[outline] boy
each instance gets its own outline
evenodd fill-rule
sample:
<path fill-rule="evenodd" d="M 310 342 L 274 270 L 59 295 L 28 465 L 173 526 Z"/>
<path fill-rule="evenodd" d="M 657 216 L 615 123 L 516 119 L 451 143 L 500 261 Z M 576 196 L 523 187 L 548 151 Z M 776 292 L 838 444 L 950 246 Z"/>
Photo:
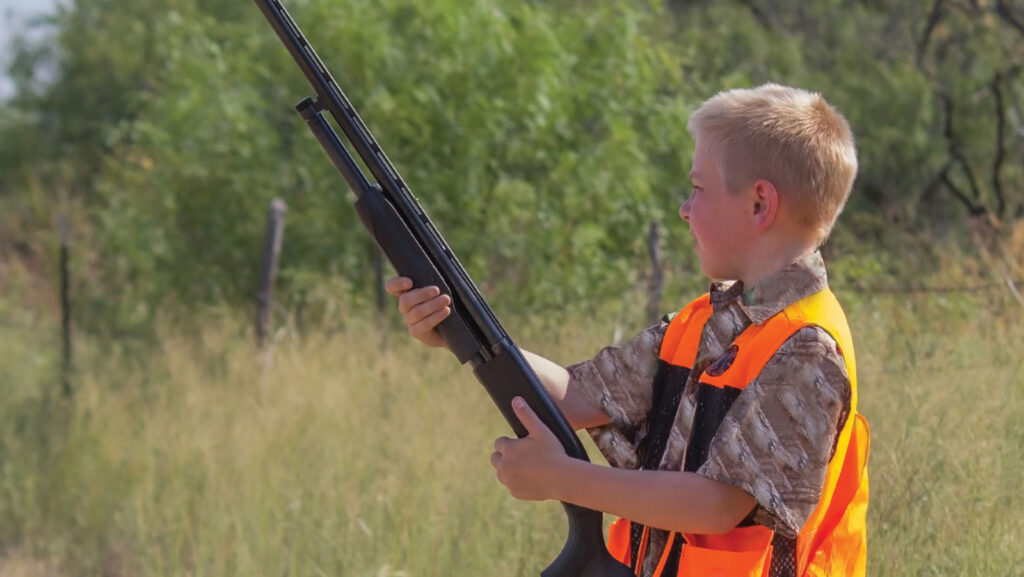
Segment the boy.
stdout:
<path fill-rule="evenodd" d="M 640 576 L 755 575 L 860 575 L 864 573 L 867 428 L 856 412 L 856 383 L 852 344 L 843 314 L 828 288 L 823 262 L 817 251 L 847 199 L 858 167 L 853 137 L 846 120 L 819 96 L 803 90 L 770 84 L 753 89 L 725 91 L 708 100 L 691 116 L 688 126 L 696 141 L 691 178 L 694 190 L 679 211 L 690 228 L 703 272 L 716 281 L 705 295 L 620 348 L 605 347 L 594 359 L 564 369 L 540 356 L 525 354 L 572 427 L 588 429 L 611 468 L 571 459 L 521 398 L 512 407 L 529 432 L 525 439 L 498 438 L 491 459 L 499 479 L 517 499 L 557 499 L 620 516 L 610 529 L 609 549 Z M 431 346 L 444 346 L 434 327 L 449 314 L 449 298 L 433 287 L 413 289 L 408 278 L 391 278 L 388 283 L 412 335 Z"/>

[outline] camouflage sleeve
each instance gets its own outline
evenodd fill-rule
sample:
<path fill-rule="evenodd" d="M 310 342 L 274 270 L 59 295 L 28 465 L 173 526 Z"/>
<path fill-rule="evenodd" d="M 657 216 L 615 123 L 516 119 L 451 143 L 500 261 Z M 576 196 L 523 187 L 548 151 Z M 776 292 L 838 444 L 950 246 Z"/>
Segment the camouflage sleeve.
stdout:
<path fill-rule="evenodd" d="M 795 537 L 818 503 L 837 435 L 845 422 L 849 410 L 851 389 L 844 361 L 830 335 L 820 327 L 806 327 L 796 333 L 780 347 L 757 378 L 744 389 L 725 418 L 710 446 L 708 459 L 697 473 L 742 489 L 757 500 L 753 521 L 791 538 Z"/>
<path fill-rule="evenodd" d="M 610 424 L 588 430 L 596 445 L 611 466 L 635 469 L 637 444 L 646 431 L 647 419 L 652 403 L 652 385 L 658 365 L 658 356 L 661 343 L 668 325 L 666 320 L 645 330 L 624 345 L 617 347 L 606 347 L 591 359 L 569 367 L 570 384 L 603 411 L 612 420 Z"/>

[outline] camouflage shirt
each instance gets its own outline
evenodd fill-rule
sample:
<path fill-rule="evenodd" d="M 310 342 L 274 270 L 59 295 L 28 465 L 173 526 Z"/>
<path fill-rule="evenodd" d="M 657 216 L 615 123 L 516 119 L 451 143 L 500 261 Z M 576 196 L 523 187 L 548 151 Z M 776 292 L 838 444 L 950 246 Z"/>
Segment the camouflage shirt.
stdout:
<path fill-rule="evenodd" d="M 778 349 L 757 378 L 739 394 L 711 442 L 708 458 L 696 473 L 741 488 L 756 500 L 752 521 L 794 538 L 817 504 L 835 442 L 848 414 L 851 390 L 844 361 L 833 338 L 825 330 L 813 326 L 800 329 Z M 611 423 L 588 431 L 611 466 L 638 469 L 637 448 L 646 435 L 661 342 L 668 326 L 668 318 L 619 347 L 605 347 L 593 359 L 568 367 L 572 383 L 611 418 Z M 762 323 L 789 305 L 828 286 L 821 254 L 814 252 L 744 292 L 743 283 L 714 283 L 709 290 L 713 312 L 703 329 L 694 367 L 704 367 L 722 355 L 741 332 L 752 324 Z M 698 370 L 693 370 L 685 388 L 659 469 L 681 471 L 695 413 Z M 652 531 L 643 574 L 650 575 L 664 548 L 667 532 Z"/>

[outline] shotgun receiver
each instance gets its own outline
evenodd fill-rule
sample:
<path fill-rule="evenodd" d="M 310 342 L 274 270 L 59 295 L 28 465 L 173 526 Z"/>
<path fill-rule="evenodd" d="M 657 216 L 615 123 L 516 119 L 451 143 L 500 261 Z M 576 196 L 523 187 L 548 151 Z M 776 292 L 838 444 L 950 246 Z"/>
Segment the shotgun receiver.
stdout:
<path fill-rule="evenodd" d="M 468 363 L 518 437 L 528 434 L 510 408 L 513 397 L 522 396 L 557 437 L 569 456 L 588 461 L 584 447 L 458 260 L 421 207 L 326 68 L 279 0 L 254 0 L 316 91 L 316 99 L 305 97 L 296 108 L 358 199 L 354 205 L 364 225 L 400 275 L 412 278 L 415 287 L 434 285 L 452 298 L 452 314 L 437 327 L 446 344 L 461 363 Z M 569 525 L 568 539 L 560 555 L 541 573 L 542 577 L 631 577 L 633 572 L 610 555 L 604 544 L 601 513 L 563 502 Z M 373 181 L 364 174 L 323 113 L 329 113 L 372 175 Z"/>

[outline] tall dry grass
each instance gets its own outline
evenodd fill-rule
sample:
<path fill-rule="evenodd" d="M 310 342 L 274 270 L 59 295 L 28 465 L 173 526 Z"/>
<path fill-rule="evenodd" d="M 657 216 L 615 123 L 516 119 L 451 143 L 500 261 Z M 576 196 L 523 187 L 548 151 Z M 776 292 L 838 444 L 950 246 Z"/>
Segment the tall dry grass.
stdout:
<path fill-rule="evenodd" d="M 75 399 L 69 403 L 43 391 L 57 392 L 55 340 L 42 334 L 0 329 L 0 575 L 213 576 L 345 575 L 358 576 L 535 575 L 563 546 L 565 525 L 559 505 L 515 502 L 494 480 L 488 461 L 492 439 L 508 431 L 481 388 L 449 355 L 417 346 L 401 332 L 356 319 L 334 334 L 301 338 L 283 332 L 267 369 L 236 322 L 212 320 L 198 333 L 165 332 L 149 354 L 119 353 L 117 347 L 80 338 Z M 869 294 L 837 291 L 848 306 L 860 363 L 862 409 L 872 424 L 869 574 L 874 575 L 1017 575 L 1024 560 L 1021 484 L 1024 479 L 1024 364 L 1024 307 L 999 288 L 970 294 Z M 524 345 L 564 363 L 583 358 L 611 339 L 616 327 L 595 321 L 545 319 L 514 323 Z"/>

